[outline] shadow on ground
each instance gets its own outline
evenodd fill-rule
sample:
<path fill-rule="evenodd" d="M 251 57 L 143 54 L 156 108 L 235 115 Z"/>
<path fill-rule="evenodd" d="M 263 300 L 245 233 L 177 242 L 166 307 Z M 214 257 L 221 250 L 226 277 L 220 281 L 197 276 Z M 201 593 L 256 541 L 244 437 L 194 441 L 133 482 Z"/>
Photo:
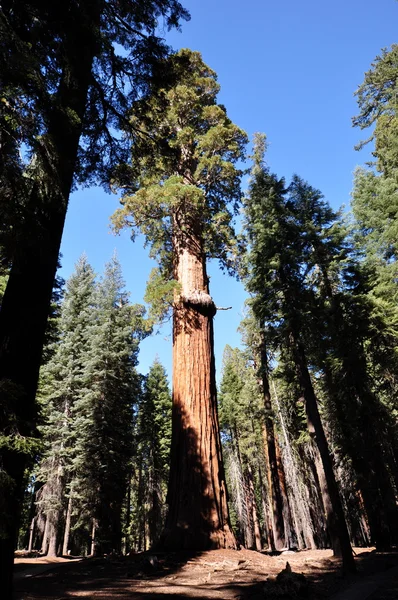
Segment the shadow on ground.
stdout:
<path fill-rule="evenodd" d="M 162 600 L 200 598 L 204 599 L 293 600 L 297 599 L 318 600 L 329 598 L 341 590 L 353 586 L 376 573 L 386 572 L 386 580 L 388 570 L 398 566 L 398 553 L 387 553 L 361 552 L 356 558 L 359 572 L 356 576 L 344 577 L 341 571 L 341 565 L 325 551 L 302 552 L 287 556 L 271 557 L 242 549 L 242 551 L 216 551 L 193 553 L 143 553 L 131 557 L 86 559 L 78 562 L 65 562 L 43 573 L 33 574 L 30 578 L 16 579 L 16 589 L 15 600 L 70 600 L 74 598 L 117 600 L 157 599 Z M 288 559 L 294 573 L 305 573 L 305 584 L 297 587 L 292 584 L 282 587 L 276 576 L 285 568 Z M 379 599 L 384 600 L 383 595 L 371 597 Z"/>

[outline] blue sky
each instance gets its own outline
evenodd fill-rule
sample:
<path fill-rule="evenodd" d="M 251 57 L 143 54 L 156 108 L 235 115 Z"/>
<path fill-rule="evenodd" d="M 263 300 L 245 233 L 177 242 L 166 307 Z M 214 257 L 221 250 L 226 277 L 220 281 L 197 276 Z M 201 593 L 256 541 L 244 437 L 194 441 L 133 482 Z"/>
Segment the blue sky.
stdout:
<path fill-rule="evenodd" d="M 322 191 L 335 209 L 343 204 L 348 208 L 354 167 L 369 159 L 368 151 L 355 152 L 353 147 L 365 135 L 351 126 L 351 118 L 358 111 L 353 93 L 381 48 L 396 42 L 398 3 L 393 0 L 335 0 L 331 2 L 300 0 L 182 0 L 191 13 L 191 21 L 182 25 L 182 31 L 166 34 L 168 42 L 175 48 L 187 47 L 201 52 L 206 63 L 217 72 L 221 88 L 219 99 L 226 107 L 230 118 L 247 132 L 250 139 L 257 130 L 266 133 L 269 141 L 268 162 L 274 172 L 289 179 L 294 172 Z M 85 251 L 96 272 L 100 273 L 116 248 L 131 301 L 141 303 L 150 269 L 156 265 L 148 257 L 140 237 L 132 244 L 127 231 L 116 237 L 109 230 L 109 217 L 118 206 L 118 197 L 107 195 L 100 188 L 78 190 L 71 196 L 61 251 L 63 255 L 61 275 L 66 278 L 70 275 L 79 256 Z M 220 375 L 224 344 L 239 345 L 240 337 L 236 330 L 241 318 L 246 295 L 241 284 L 221 273 L 215 265 L 210 265 L 211 291 L 217 306 L 232 306 L 232 310 L 219 312 L 215 319 L 215 339 L 216 367 Z M 158 334 L 143 342 L 140 353 L 140 371 L 146 373 L 157 354 L 171 376 L 171 329 L 166 326 Z"/>

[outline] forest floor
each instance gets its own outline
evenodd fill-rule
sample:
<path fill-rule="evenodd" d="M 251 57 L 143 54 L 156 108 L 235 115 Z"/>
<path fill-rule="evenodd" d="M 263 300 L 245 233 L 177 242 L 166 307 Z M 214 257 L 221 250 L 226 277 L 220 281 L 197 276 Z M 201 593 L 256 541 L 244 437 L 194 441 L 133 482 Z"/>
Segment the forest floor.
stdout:
<path fill-rule="evenodd" d="M 339 562 L 333 558 L 330 550 L 288 552 L 273 556 L 243 549 L 239 551 L 218 550 L 192 554 L 166 553 L 144 553 L 122 558 L 55 559 L 37 558 L 17 558 L 15 570 L 15 600 L 70 600 L 77 598 L 112 600 L 163 600 L 201 598 L 205 599 L 276 600 L 300 599 L 317 600 L 398 600 L 398 553 L 378 553 L 371 549 L 357 548 L 355 558 L 358 571 L 357 575 L 343 576 Z M 286 562 L 291 566 L 292 574 L 286 574 Z M 284 570 L 284 575 L 277 576 Z"/>

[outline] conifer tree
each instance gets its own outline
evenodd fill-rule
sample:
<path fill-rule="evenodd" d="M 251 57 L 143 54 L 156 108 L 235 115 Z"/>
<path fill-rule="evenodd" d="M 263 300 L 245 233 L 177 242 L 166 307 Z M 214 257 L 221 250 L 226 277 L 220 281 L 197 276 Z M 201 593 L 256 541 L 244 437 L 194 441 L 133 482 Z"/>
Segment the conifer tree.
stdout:
<path fill-rule="evenodd" d="M 120 552 L 122 533 L 121 515 L 123 502 L 127 488 L 129 467 L 132 454 L 132 442 L 133 408 L 137 398 L 138 382 L 135 367 L 137 360 L 139 335 L 133 329 L 133 309 L 128 303 L 118 260 L 114 257 L 106 267 L 105 275 L 97 289 L 95 310 L 90 328 L 83 369 L 83 388 L 73 410 L 74 429 L 76 437 L 73 467 L 76 474 L 76 487 L 79 491 L 79 510 L 90 517 L 95 536 L 95 553 Z"/>
<path fill-rule="evenodd" d="M 269 535 L 267 497 L 265 459 L 264 447 L 262 441 L 262 420 L 261 395 L 253 362 L 248 352 L 243 352 L 227 345 L 224 350 L 222 377 L 220 388 L 220 418 L 224 442 L 227 452 L 228 473 L 241 542 L 247 547 L 261 551 L 265 539 L 272 547 L 272 540 Z"/>
<path fill-rule="evenodd" d="M 164 524 L 166 513 L 165 506 L 170 460 L 171 434 L 171 423 L 172 403 L 165 369 L 156 358 L 144 382 L 142 398 L 138 410 L 138 423 L 139 457 L 137 457 L 144 466 L 147 494 L 147 504 L 150 508 L 147 517 L 149 536 L 149 545 L 153 545 L 158 541 Z"/>
<path fill-rule="evenodd" d="M 316 442 L 322 461 L 320 476 L 324 479 L 321 486 L 332 546 L 335 554 L 342 557 L 346 570 L 354 570 L 354 565 L 346 523 L 326 437 L 319 412 L 318 402 L 311 379 L 306 348 L 307 323 L 304 317 L 311 305 L 311 297 L 304 284 L 306 273 L 306 256 L 307 246 L 288 203 L 284 181 L 269 173 L 263 162 L 264 137 L 258 136 L 255 143 L 254 166 L 249 196 L 246 201 L 246 230 L 250 244 L 248 290 L 256 295 L 253 300 L 253 311 L 256 317 L 270 329 L 274 343 L 287 349 L 295 366 L 297 379 L 306 410 L 309 433 Z"/>
<path fill-rule="evenodd" d="M 366 351 L 367 341 L 374 337 L 376 328 L 379 339 L 385 337 L 386 325 L 381 318 L 375 319 L 373 303 L 369 294 L 369 274 L 359 261 L 355 250 L 347 235 L 347 229 L 328 206 L 320 193 L 296 176 L 289 187 L 289 201 L 295 212 L 298 225 L 305 233 L 308 246 L 307 261 L 309 275 L 313 289 L 317 288 L 319 293 L 317 305 L 312 310 L 313 318 L 323 330 L 323 336 L 314 336 L 312 343 L 314 347 L 313 361 L 324 374 L 326 388 L 333 408 L 330 413 L 334 418 L 334 425 L 340 431 L 340 440 L 345 453 L 350 457 L 363 495 L 373 540 L 380 548 L 390 545 L 395 538 L 394 525 L 396 521 L 395 496 L 389 471 L 394 471 L 394 465 L 384 444 L 386 439 L 393 439 L 391 417 L 378 396 L 370 373 L 369 362 L 380 363 L 377 351 L 370 349 Z"/>
<path fill-rule="evenodd" d="M 291 519 L 289 502 L 286 492 L 285 474 L 279 454 L 279 448 L 275 423 L 275 416 L 271 402 L 269 355 L 266 343 L 266 334 L 264 324 L 259 323 L 250 311 L 240 325 L 244 342 L 253 359 L 253 365 L 255 369 L 262 399 L 263 425 L 263 436 L 265 447 L 265 453 L 267 465 L 268 487 L 270 499 L 270 515 L 272 530 L 271 548 L 278 550 L 289 545 L 289 539 L 295 545 Z"/>
<path fill-rule="evenodd" d="M 0 424 L 2 435 L 11 438 L 2 450 L 2 493 L 7 499 L 5 528 L 0 539 L 0 562 L 5 598 L 11 598 L 13 552 L 25 467 L 32 448 L 29 438 L 36 437 L 37 410 L 34 403 L 46 325 L 69 195 L 74 182 L 109 184 L 109 170 L 125 150 L 126 138 L 117 134 L 125 117 L 125 109 L 145 86 L 152 73 L 153 61 L 166 54 L 168 49 L 156 33 L 158 20 L 164 21 L 167 27 L 174 27 L 189 15 L 176 0 L 150 0 L 143 2 L 92 0 L 82 3 L 67 1 L 58 6 L 48 0 L 43 2 L 11 0 L 0 7 L 0 67 L 3 101 L 12 103 L 21 123 L 21 133 L 18 140 L 34 157 L 27 174 L 28 190 L 23 205 L 25 214 L 17 221 L 18 243 L 13 246 L 10 258 L 11 269 L 0 312 L 0 356 L 1 400 L 4 406 L 13 405 L 13 411 L 6 410 Z M 0 205 L 10 207 L 15 201 L 15 196 L 2 196 Z M 35 289 L 29 303 L 25 302 L 25 289 Z M 9 187 L 1 187 L 1 194 L 8 193 Z"/>
<path fill-rule="evenodd" d="M 213 320 L 216 308 L 209 291 L 206 263 L 208 257 L 218 257 L 225 266 L 231 266 L 229 252 L 233 246 L 232 213 L 237 207 L 241 196 L 239 182 L 240 172 L 234 165 L 243 155 L 246 135 L 227 118 L 225 107 L 217 104 L 216 97 L 219 90 L 215 73 L 204 64 L 199 53 L 184 49 L 159 66 L 166 76 L 163 88 L 155 89 L 133 105 L 131 118 L 132 164 L 120 170 L 119 181 L 132 190 L 132 195 L 127 195 L 122 199 L 123 207 L 115 216 L 115 226 L 131 225 L 133 232 L 142 231 L 159 261 L 159 269 L 152 279 L 150 289 L 155 306 L 161 297 L 173 305 L 173 426 L 170 480 L 168 495 L 169 511 L 162 543 L 166 547 L 184 548 L 235 547 L 235 540 L 230 529 L 218 426 L 213 345 Z"/>
<path fill-rule="evenodd" d="M 61 311 L 59 327 L 61 334 L 52 358 L 42 371 L 40 394 L 45 420 L 42 432 L 45 444 L 45 449 L 37 477 L 43 486 L 38 492 L 40 512 L 44 513 L 48 522 L 47 530 L 48 540 L 44 540 L 44 545 L 51 557 L 58 553 L 62 528 L 66 497 L 70 493 L 73 476 L 72 462 L 77 433 L 74 429 L 72 419 L 75 405 L 81 393 L 83 382 L 83 369 L 88 341 L 88 329 L 94 304 L 94 272 L 83 255 L 78 262 L 74 273 L 67 282 L 66 292 Z"/>

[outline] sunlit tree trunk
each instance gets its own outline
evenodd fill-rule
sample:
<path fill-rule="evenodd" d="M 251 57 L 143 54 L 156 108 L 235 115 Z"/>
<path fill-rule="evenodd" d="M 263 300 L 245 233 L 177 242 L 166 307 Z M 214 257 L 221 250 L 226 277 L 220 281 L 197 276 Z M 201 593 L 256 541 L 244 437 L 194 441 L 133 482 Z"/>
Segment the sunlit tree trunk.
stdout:
<path fill-rule="evenodd" d="M 49 539 L 50 523 L 48 517 L 46 519 L 43 535 L 41 549 L 41 553 L 45 555 L 47 554 L 48 550 L 49 543 Z"/>
<path fill-rule="evenodd" d="M 70 534 L 71 525 L 72 509 L 72 496 L 70 496 L 68 502 L 66 517 L 65 523 L 64 538 L 63 542 L 62 555 L 66 556 L 68 554 L 68 550 Z"/>
<path fill-rule="evenodd" d="M 180 286 L 175 296 L 173 320 L 173 411 L 171 463 L 168 497 L 169 511 L 161 543 L 164 547 L 181 549 L 236 548 L 236 542 L 230 526 L 225 478 L 222 459 L 216 399 L 215 365 L 213 350 L 213 319 L 216 309 L 209 292 L 205 266 L 205 256 L 200 228 L 200 216 L 191 211 L 190 215 L 184 207 L 184 215 L 175 210 L 173 244 L 175 278 Z"/>
<path fill-rule="evenodd" d="M 265 344 L 262 338 L 260 349 L 260 361 L 261 383 L 265 413 L 264 428 L 263 436 L 264 434 L 265 453 L 268 465 L 268 484 L 270 496 L 270 502 L 272 509 L 272 524 L 274 545 L 276 550 L 280 550 L 286 547 L 288 543 L 284 513 L 285 504 L 289 502 L 286 497 L 284 498 L 280 479 L 281 475 L 281 468 L 278 464 L 274 421 L 272 413 L 271 397 L 267 372 L 267 360 Z"/>
<path fill-rule="evenodd" d="M 96 556 L 97 552 L 96 535 L 97 528 L 98 524 L 96 519 L 94 517 L 92 520 L 91 537 L 90 557 L 91 556 Z"/>
<path fill-rule="evenodd" d="M 302 492 L 298 475 L 296 462 L 294 458 L 288 433 L 285 422 L 285 418 L 282 412 L 277 393 L 275 384 L 273 381 L 273 393 L 278 413 L 279 421 L 281 425 L 286 452 L 287 476 L 291 484 L 293 495 L 292 505 L 296 531 L 298 539 L 299 548 L 305 548 L 315 549 L 316 545 L 313 534 L 311 516 L 309 512 L 306 500 Z M 302 534 L 304 545 L 300 540 Z"/>
<path fill-rule="evenodd" d="M 28 549 L 28 553 L 32 552 L 33 546 L 34 533 L 36 520 L 36 517 L 34 517 L 31 522 L 29 530 L 29 538 Z"/>

